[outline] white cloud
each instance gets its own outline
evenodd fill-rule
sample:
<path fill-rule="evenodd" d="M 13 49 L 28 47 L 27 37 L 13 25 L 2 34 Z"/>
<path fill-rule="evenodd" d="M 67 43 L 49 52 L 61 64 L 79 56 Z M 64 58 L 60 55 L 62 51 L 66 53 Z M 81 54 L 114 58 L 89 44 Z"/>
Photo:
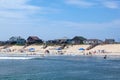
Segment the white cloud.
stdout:
<path fill-rule="evenodd" d="M 115 9 L 119 8 L 119 2 L 115 1 L 105 1 L 104 0 L 103 5 L 108 8 Z"/>
<path fill-rule="evenodd" d="M 10 18 L 25 18 L 29 15 L 35 13 L 36 11 L 41 9 L 41 7 L 39 7 L 27 4 L 27 2 L 30 0 L 0 0 L 0 17 L 4 17 L 7 18 L 5 17 Z"/>
<path fill-rule="evenodd" d="M 26 18 L 31 18 L 28 16 L 32 16 L 30 15 L 35 16 L 36 13 L 41 14 L 56 13 L 60 12 L 59 11 L 58 9 L 47 7 L 38 6 L 29 4 L 28 5 L 29 1 L 32 1 L 30 0 L 0 0 L 0 17 L 3 18 L 23 18 L 21 19 Z"/>
<path fill-rule="evenodd" d="M 65 0 L 65 3 L 76 6 L 81 7 L 87 8 L 94 7 L 99 7 L 99 6 L 103 7 L 103 6 L 107 8 L 116 9 L 120 7 L 120 1 L 112 0 Z"/>
<path fill-rule="evenodd" d="M 26 3 L 30 0 L 0 0 L 0 8 L 5 9 L 37 9 L 39 7 L 29 5 Z"/>
<path fill-rule="evenodd" d="M 66 3 L 69 4 L 74 5 L 80 7 L 90 7 L 96 5 L 94 3 L 82 0 L 66 0 Z"/>
<path fill-rule="evenodd" d="M 115 20 L 112 22 L 116 25 L 119 25 L 120 28 L 120 20 L 118 19 L 119 20 Z"/>
<path fill-rule="evenodd" d="M 24 13 L 23 15 L 23 13 L 14 11 L 15 12 L 11 11 L 0 11 L 0 17 L 3 18 L 25 18 L 26 17 Z"/>
<path fill-rule="evenodd" d="M 109 22 L 97 23 L 93 22 L 85 23 L 87 22 L 83 23 L 75 22 L 67 21 L 55 22 L 53 23 L 57 23 L 56 26 L 59 25 L 64 25 L 64 26 L 72 28 L 73 26 L 73 28 L 82 29 L 94 29 L 92 30 L 99 29 L 106 29 L 115 28 L 119 28 L 120 26 L 120 19 L 116 20 L 114 20 Z"/>
<path fill-rule="evenodd" d="M 72 34 L 77 35 L 81 35 L 96 38 L 94 37 L 101 38 L 115 38 L 116 36 L 116 39 L 119 35 L 120 23 L 119 25 L 120 20 L 119 18 L 119 20 L 115 20 L 108 22 L 103 22 L 99 23 L 95 22 L 88 22 L 90 23 L 84 22 L 85 23 L 70 21 L 59 21 L 51 22 L 51 24 L 49 24 L 49 27 L 52 27 L 50 28 L 54 27 L 56 31 L 57 30 L 59 29 L 58 33 L 59 31 L 60 33 L 60 29 L 55 27 L 58 26 L 62 26 L 61 29 L 61 34 L 63 34 L 63 32 L 66 36 L 67 34 L 70 35 L 68 34 L 74 35 Z M 64 33 L 65 32 L 67 31 L 67 33 Z"/>

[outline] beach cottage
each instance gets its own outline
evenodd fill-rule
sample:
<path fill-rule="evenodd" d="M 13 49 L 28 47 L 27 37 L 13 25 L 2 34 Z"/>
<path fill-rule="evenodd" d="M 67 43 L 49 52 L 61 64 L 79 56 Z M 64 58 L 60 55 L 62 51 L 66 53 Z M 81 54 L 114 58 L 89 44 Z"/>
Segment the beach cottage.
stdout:
<path fill-rule="evenodd" d="M 57 39 L 53 40 L 57 43 L 55 44 L 70 44 L 71 43 L 71 39 L 67 38 L 68 37 L 64 37 L 60 39 Z"/>
<path fill-rule="evenodd" d="M 8 42 L 11 44 L 13 44 L 24 45 L 26 42 L 27 41 L 23 38 L 19 36 L 18 37 L 12 36 L 13 37 L 9 38 Z"/>
<path fill-rule="evenodd" d="M 27 39 L 27 43 L 30 44 L 39 43 L 43 43 L 42 39 L 38 38 L 40 37 L 34 36 L 29 36 Z"/>
<path fill-rule="evenodd" d="M 75 36 L 72 40 L 72 44 L 83 44 L 83 41 L 87 39 L 81 36 Z"/>
<path fill-rule="evenodd" d="M 115 42 L 115 40 L 113 39 L 105 39 L 105 44 L 114 44 Z"/>
<path fill-rule="evenodd" d="M 48 44 L 71 44 L 71 42 L 72 40 L 66 37 L 63 37 L 63 38 L 53 40 L 49 40 L 45 42 Z"/>
<path fill-rule="evenodd" d="M 0 46 L 2 46 L 6 44 L 8 42 L 4 41 L 0 41 Z"/>
<path fill-rule="evenodd" d="M 84 40 L 83 43 L 86 44 L 91 44 L 89 45 L 94 44 L 99 44 L 103 43 L 103 41 L 98 39 L 86 39 L 88 40 Z"/>
<path fill-rule="evenodd" d="M 49 40 L 44 43 L 48 44 L 56 44 L 56 41 L 54 40 Z"/>

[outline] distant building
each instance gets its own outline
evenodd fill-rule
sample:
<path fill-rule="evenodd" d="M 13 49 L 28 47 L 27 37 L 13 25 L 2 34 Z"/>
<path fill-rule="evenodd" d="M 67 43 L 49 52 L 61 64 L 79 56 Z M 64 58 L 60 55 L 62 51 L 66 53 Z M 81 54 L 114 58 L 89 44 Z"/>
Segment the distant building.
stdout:
<path fill-rule="evenodd" d="M 43 43 L 42 39 L 38 38 L 40 37 L 34 36 L 30 36 L 27 38 L 27 42 L 28 44 L 39 43 Z"/>
<path fill-rule="evenodd" d="M 12 36 L 8 41 L 10 44 L 14 44 L 23 45 L 26 43 L 26 40 L 23 38 L 19 36 L 19 37 Z"/>
<path fill-rule="evenodd" d="M 72 44 L 83 44 L 83 41 L 87 39 L 81 36 L 75 36 L 72 40 Z"/>
<path fill-rule="evenodd" d="M 71 41 L 71 39 L 66 38 L 68 37 L 64 37 L 60 39 L 55 39 L 54 41 L 58 44 L 69 44 Z"/>
<path fill-rule="evenodd" d="M 115 40 L 113 39 L 105 39 L 105 44 L 114 44 L 115 42 Z"/>
<path fill-rule="evenodd" d="M 0 46 L 2 46 L 8 43 L 5 41 L 0 41 Z"/>
<path fill-rule="evenodd" d="M 54 44 L 58 43 L 54 40 L 50 40 L 46 41 L 46 44 Z"/>
<path fill-rule="evenodd" d="M 71 41 L 73 40 L 66 38 L 68 37 L 64 37 L 60 39 L 50 40 L 46 41 L 47 44 L 71 44 Z"/>
<path fill-rule="evenodd" d="M 88 40 L 84 40 L 83 43 L 86 44 L 99 44 L 103 43 L 103 41 L 98 39 L 86 39 Z"/>

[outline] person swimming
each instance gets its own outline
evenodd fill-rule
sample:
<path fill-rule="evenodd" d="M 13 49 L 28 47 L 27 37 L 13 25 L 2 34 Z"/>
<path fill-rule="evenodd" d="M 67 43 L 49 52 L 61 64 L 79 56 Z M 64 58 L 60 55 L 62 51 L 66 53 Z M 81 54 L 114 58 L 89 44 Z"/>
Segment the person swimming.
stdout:
<path fill-rule="evenodd" d="M 105 55 L 104 58 L 105 60 L 107 57 L 107 55 Z"/>

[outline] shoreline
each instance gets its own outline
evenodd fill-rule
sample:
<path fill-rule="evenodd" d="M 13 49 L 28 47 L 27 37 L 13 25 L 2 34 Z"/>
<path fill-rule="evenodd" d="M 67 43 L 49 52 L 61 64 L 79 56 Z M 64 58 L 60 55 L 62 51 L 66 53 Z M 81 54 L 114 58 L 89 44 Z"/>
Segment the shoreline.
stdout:
<path fill-rule="evenodd" d="M 103 54 L 91 55 L 87 55 L 79 54 L 81 55 L 69 54 L 70 55 L 66 54 L 68 55 L 64 54 L 63 55 L 57 54 L 42 54 L 44 53 L 40 54 L 35 54 L 21 53 L 0 53 L 0 60 L 26 60 L 37 59 L 41 59 L 53 57 L 77 57 L 82 58 L 80 57 L 91 58 L 95 58 L 99 59 L 100 57 L 100 59 L 113 60 L 120 60 L 120 55 L 110 54 L 106 55 L 108 54 Z"/>
<path fill-rule="evenodd" d="M 74 53 L 64 54 L 60 54 L 50 53 L 48 54 L 35 52 L 31 53 L 32 52 L 24 53 L 19 53 L 13 52 L 5 53 L 7 52 L 4 53 L 0 52 L 0 57 L 3 56 L 19 56 L 17 57 L 22 56 L 106 56 L 104 55 L 111 56 L 120 56 L 120 53 L 106 53 L 100 54 L 102 53 L 98 54 L 100 53 L 96 54 L 87 54 L 87 55 L 83 53 L 79 54 Z"/>

